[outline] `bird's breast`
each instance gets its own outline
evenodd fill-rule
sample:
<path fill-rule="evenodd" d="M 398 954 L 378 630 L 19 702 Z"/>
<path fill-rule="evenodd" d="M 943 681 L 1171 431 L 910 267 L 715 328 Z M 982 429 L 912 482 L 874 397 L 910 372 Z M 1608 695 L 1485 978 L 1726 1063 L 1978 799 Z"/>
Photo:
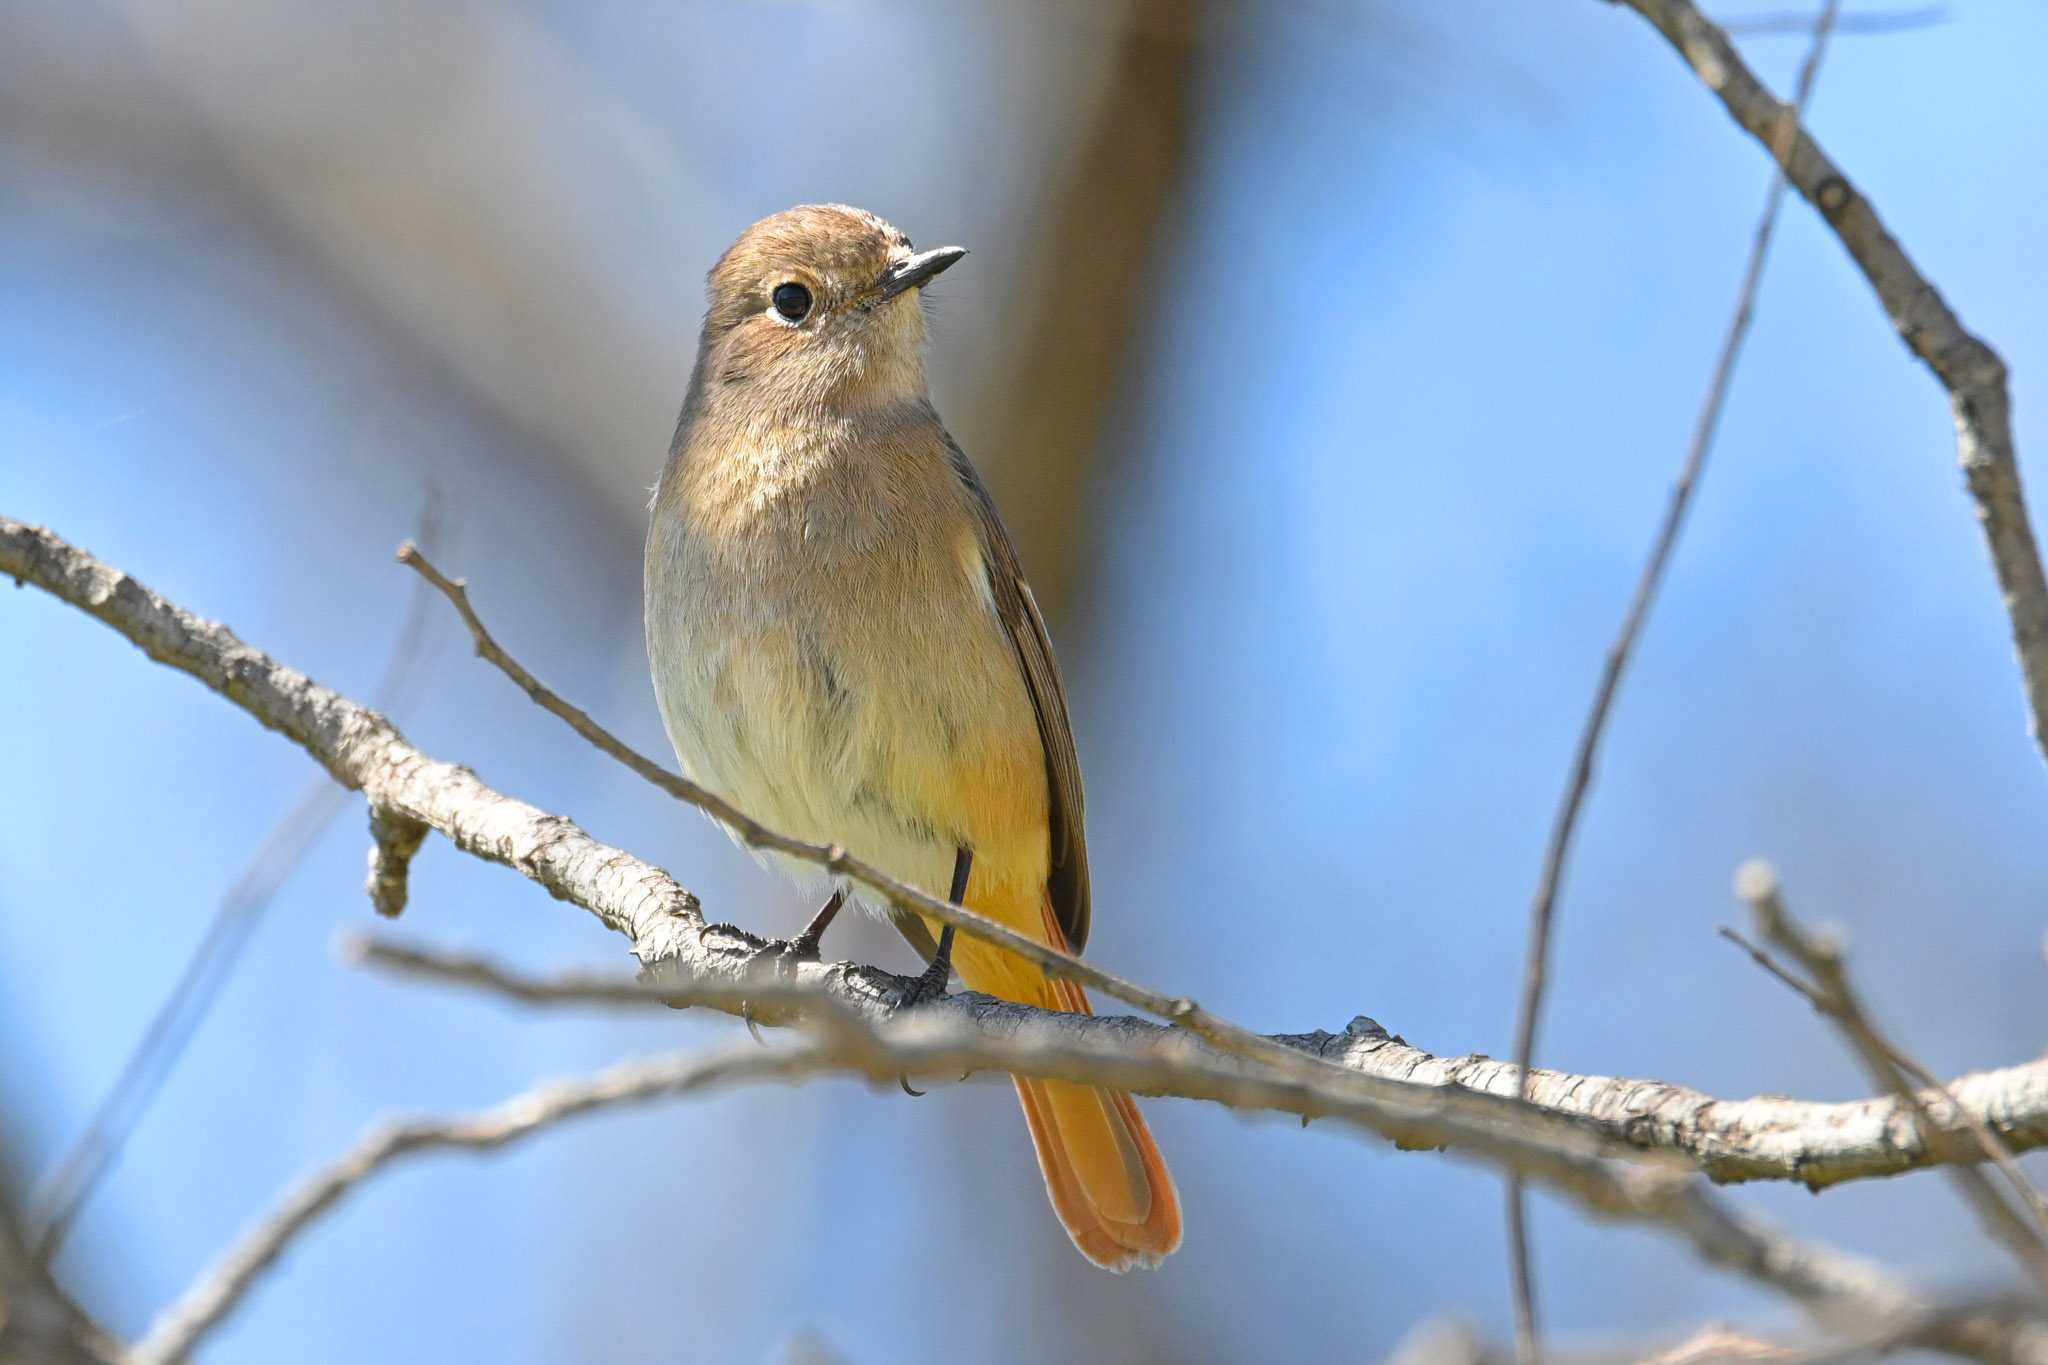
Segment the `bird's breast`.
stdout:
<path fill-rule="evenodd" d="M 854 480 L 782 459 L 765 465 L 770 477 L 666 480 L 657 500 L 647 562 L 647 633 L 658 698 L 671 740 L 688 774 L 772 828 L 820 843 L 839 843 L 902 878 L 943 893 L 957 846 L 975 848 L 977 888 L 996 882 L 1042 885 L 1047 869 L 1047 798 L 1042 741 L 1013 647 L 992 607 L 973 525 L 943 482 L 933 487 L 886 465 Z"/>

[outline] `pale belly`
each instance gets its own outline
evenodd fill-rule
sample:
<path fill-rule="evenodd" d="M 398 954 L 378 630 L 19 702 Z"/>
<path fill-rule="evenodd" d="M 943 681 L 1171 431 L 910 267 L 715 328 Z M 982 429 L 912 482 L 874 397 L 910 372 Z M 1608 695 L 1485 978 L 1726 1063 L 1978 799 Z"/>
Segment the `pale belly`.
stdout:
<path fill-rule="evenodd" d="M 668 734 L 686 774 L 771 829 L 815 843 L 839 845 L 901 879 L 943 896 L 959 847 L 976 855 L 969 900 L 1042 888 L 1047 869 L 1047 803 L 1042 740 L 1007 634 L 962 575 L 956 584 L 926 573 L 907 590 L 887 563 L 864 574 L 862 566 L 805 564 L 779 578 L 731 571 L 704 548 L 658 531 L 650 543 L 647 634 L 657 697 Z M 826 877 L 816 865 L 775 854 L 763 857 L 802 884 L 821 884 Z"/>

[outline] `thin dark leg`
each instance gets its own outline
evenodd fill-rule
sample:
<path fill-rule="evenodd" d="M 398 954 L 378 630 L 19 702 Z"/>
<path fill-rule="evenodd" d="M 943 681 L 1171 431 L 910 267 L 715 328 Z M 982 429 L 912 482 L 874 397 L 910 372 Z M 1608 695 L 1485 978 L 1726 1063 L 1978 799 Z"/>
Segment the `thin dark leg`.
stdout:
<path fill-rule="evenodd" d="M 898 1008 L 912 1006 L 944 995 L 951 972 L 951 958 L 956 928 L 949 923 L 943 927 L 933 959 L 900 1004 Z M 956 906 L 963 904 L 973 860 L 972 850 L 964 845 L 958 848 L 948 900 Z"/>
<path fill-rule="evenodd" d="M 956 934 L 955 926 L 948 924 L 943 927 L 932 961 L 911 986 L 898 1005 L 899 1009 L 911 1008 L 944 995 L 951 973 L 951 956 Z M 948 901 L 956 906 L 963 904 L 973 859 L 972 850 L 963 844 L 957 850 Z M 914 1089 L 905 1077 L 899 1077 L 899 1084 L 905 1093 L 913 1097 L 921 1097 L 925 1092 Z"/>
<path fill-rule="evenodd" d="M 820 954 L 822 937 L 844 905 L 846 894 L 843 888 L 835 890 L 804 930 L 789 942 L 789 953 L 800 959 L 816 959 Z"/>

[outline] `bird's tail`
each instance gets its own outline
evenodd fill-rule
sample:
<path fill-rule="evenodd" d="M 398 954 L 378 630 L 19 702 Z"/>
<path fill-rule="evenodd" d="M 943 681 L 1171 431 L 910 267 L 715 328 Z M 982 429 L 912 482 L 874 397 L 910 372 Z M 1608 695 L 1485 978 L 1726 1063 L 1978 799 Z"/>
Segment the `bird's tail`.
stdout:
<path fill-rule="evenodd" d="M 1015 1082 L 1051 1202 L 1073 1243 L 1091 1262 L 1113 1271 L 1155 1266 L 1182 1242 L 1182 1217 L 1176 1188 L 1141 1114 L 1129 1094 L 1058 1081 L 1018 1077 Z M 1079 985 L 1048 977 L 1035 966 L 992 946 L 962 938 L 954 961 L 967 987 L 1043 1008 L 1084 1014 L 1093 1013 Z M 1048 905 L 1041 916 L 1047 942 L 1063 949 L 1066 944 Z"/>

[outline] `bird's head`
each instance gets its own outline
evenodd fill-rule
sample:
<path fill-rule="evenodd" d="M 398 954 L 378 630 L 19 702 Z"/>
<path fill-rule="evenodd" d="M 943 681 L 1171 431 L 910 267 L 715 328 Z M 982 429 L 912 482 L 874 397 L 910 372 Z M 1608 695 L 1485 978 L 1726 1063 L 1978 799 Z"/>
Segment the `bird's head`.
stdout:
<path fill-rule="evenodd" d="M 766 218 L 749 227 L 713 267 L 708 279 L 709 302 L 699 354 L 697 386 L 701 399 L 716 403 L 731 400 L 770 409 L 824 406 L 845 409 L 922 397 L 925 392 L 923 286 L 967 253 L 957 246 L 917 252 L 904 234 L 874 214 L 842 205 L 802 205 Z"/>

